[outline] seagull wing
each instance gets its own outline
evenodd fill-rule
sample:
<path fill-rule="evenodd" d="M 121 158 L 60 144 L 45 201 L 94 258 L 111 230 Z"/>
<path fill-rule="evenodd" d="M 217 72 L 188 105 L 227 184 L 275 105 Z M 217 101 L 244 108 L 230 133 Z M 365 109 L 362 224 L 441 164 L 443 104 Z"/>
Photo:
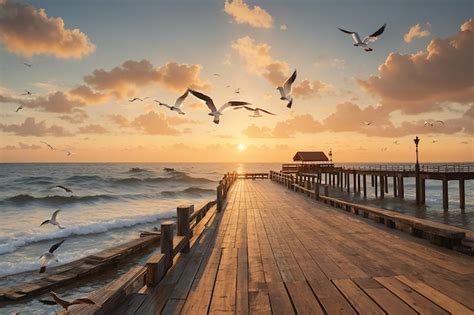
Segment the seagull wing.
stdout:
<path fill-rule="evenodd" d="M 217 110 L 217 109 L 211 97 L 208 96 L 200 92 L 190 89 L 189 90 L 189 91 L 191 94 L 205 102 L 211 112 L 216 112 Z"/>
<path fill-rule="evenodd" d="M 234 109 L 244 108 L 250 111 L 255 111 L 257 110 L 248 106 L 244 106 L 242 107 L 237 107 Z"/>
<path fill-rule="evenodd" d="M 260 108 L 257 108 L 255 109 L 265 113 L 272 115 L 276 115 L 275 114 Z"/>
<path fill-rule="evenodd" d="M 437 122 L 443 125 L 445 124 L 444 121 L 438 120 L 434 122 Z"/>
<path fill-rule="evenodd" d="M 386 22 L 384 25 L 375 32 L 368 37 L 377 37 L 381 35 L 384 31 L 386 26 Z"/>
<path fill-rule="evenodd" d="M 56 249 L 60 247 L 60 245 L 66 240 L 63 240 L 57 243 L 52 246 L 51 247 L 49 250 L 50 253 L 53 253 Z"/>
<path fill-rule="evenodd" d="M 219 108 L 219 112 L 223 113 L 223 112 L 231 107 L 241 107 L 246 105 L 250 105 L 250 103 L 242 101 L 230 101 L 224 104 Z"/>
<path fill-rule="evenodd" d="M 185 93 L 178 98 L 177 99 L 175 103 L 175 106 L 173 107 L 179 108 L 183 105 L 182 104 L 188 95 L 189 91 L 190 90 L 186 90 Z"/>
<path fill-rule="evenodd" d="M 56 210 L 53 214 L 51 218 L 51 221 L 56 221 L 57 214 L 62 210 L 57 209 L 59 210 Z"/>
<path fill-rule="evenodd" d="M 283 87 L 285 94 L 290 94 L 291 90 L 291 86 L 294 82 L 296 78 L 297 74 L 296 68 L 295 71 L 293 73 L 287 80 L 284 84 Z"/>
<path fill-rule="evenodd" d="M 356 44 L 360 44 L 361 42 L 359 35 L 357 32 L 349 31 L 339 28 L 337 28 L 341 31 L 347 34 L 350 34 L 352 36 L 353 40 Z"/>

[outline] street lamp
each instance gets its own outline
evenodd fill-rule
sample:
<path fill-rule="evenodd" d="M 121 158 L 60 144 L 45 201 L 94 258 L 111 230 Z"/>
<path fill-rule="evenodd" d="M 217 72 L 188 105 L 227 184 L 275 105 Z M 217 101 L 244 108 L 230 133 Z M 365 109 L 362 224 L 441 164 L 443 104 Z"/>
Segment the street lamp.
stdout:
<path fill-rule="evenodd" d="M 332 149 L 330 149 L 329 154 L 330 162 L 332 162 Z"/>
<path fill-rule="evenodd" d="M 418 155 L 418 145 L 420 141 L 419 137 L 417 135 L 416 138 L 415 137 L 414 142 L 416 146 L 416 162 L 415 167 L 416 195 L 416 204 L 419 205 L 420 203 L 420 169 Z"/>

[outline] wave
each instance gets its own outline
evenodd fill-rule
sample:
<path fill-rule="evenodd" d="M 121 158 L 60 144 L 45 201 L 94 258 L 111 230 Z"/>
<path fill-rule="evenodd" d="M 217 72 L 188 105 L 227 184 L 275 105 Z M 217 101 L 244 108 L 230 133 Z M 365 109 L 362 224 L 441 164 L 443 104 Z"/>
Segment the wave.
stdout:
<path fill-rule="evenodd" d="M 193 177 L 186 174 L 182 172 L 176 172 L 173 176 L 169 177 L 152 177 L 140 178 L 136 177 L 120 178 L 111 178 L 110 181 L 115 184 L 119 184 L 123 185 L 130 184 L 151 184 L 158 183 L 175 182 L 179 182 L 185 184 L 206 184 L 216 182 L 210 179 L 199 177 Z"/>
<path fill-rule="evenodd" d="M 161 195 L 168 198 L 172 198 L 180 196 L 184 196 L 201 197 L 204 195 L 209 195 L 207 194 L 215 193 L 215 189 L 207 189 L 196 187 L 190 187 L 180 191 L 163 191 L 159 194 Z"/>
<path fill-rule="evenodd" d="M 134 168 L 130 168 L 126 173 L 145 173 L 149 172 L 149 170 L 142 168 L 136 167 L 132 167 Z"/>
<path fill-rule="evenodd" d="M 42 232 L 26 234 L 10 241 L 4 244 L 0 244 L 0 254 L 10 253 L 15 251 L 20 247 L 33 243 L 50 240 L 64 238 L 71 236 L 77 236 L 95 234 L 105 233 L 111 230 L 130 227 L 141 224 L 154 222 L 163 219 L 173 218 L 176 210 L 170 210 L 159 214 L 131 217 L 126 217 L 86 224 L 65 226 L 64 230 L 56 230 L 48 233 Z"/>
<path fill-rule="evenodd" d="M 82 182 L 99 181 L 103 181 L 103 178 L 97 175 L 74 175 L 76 176 L 72 176 L 65 179 L 67 180 L 65 181 L 74 183 L 76 182 L 80 183 Z"/>
<path fill-rule="evenodd" d="M 40 197 L 35 197 L 28 194 L 22 194 L 4 199 L 2 203 L 9 203 L 17 206 L 21 206 L 33 203 L 38 203 L 46 205 L 55 206 L 77 203 L 93 203 L 103 201 L 117 200 L 127 195 L 118 196 L 103 194 L 99 195 L 77 196 L 74 195 L 70 196 L 66 196 L 56 195 Z"/>

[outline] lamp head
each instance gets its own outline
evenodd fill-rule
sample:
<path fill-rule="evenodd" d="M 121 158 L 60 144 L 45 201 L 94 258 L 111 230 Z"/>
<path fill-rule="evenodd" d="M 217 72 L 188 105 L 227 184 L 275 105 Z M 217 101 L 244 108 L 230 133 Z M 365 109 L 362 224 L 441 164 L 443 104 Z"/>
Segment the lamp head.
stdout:
<path fill-rule="evenodd" d="M 417 146 L 420 140 L 418 136 L 416 136 L 415 140 L 414 138 L 414 142 Z"/>

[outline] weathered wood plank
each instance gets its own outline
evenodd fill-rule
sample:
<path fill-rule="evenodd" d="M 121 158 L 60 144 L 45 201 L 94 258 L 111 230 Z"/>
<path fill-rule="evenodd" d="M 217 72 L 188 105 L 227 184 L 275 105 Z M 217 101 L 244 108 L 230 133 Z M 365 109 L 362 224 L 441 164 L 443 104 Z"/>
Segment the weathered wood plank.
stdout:
<path fill-rule="evenodd" d="M 332 281 L 345 296 L 356 310 L 361 314 L 385 314 L 383 310 L 371 299 L 350 279 L 337 279 Z"/>

